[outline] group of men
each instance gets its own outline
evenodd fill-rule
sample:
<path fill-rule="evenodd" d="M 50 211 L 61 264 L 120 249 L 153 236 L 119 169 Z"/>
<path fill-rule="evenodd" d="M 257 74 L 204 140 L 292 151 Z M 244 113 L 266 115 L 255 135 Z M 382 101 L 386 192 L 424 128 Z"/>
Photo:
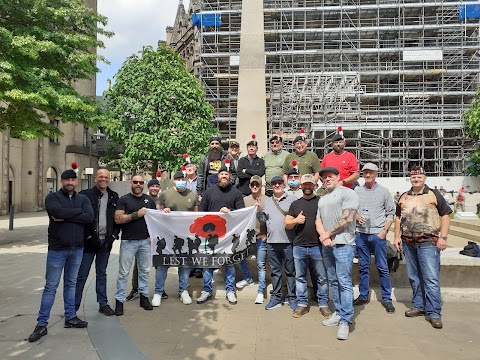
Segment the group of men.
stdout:
<path fill-rule="evenodd" d="M 145 178 L 138 174 L 130 178 L 131 192 L 119 198 L 108 186 L 110 176 L 107 169 L 97 171 L 94 188 L 75 193 L 77 179 L 74 170 L 67 170 L 61 175 L 62 189 L 47 196 L 45 203 L 49 219 L 49 248 L 47 258 L 46 281 L 36 326 L 28 341 L 35 341 L 47 334 L 48 319 L 62 271 L 64 276 L 65 327 L 87 328 L 87 322 L 78 318 L 76 312 L 80 307 L 83 290 L 91 265 L 95 259 L 97 300 L 100 314 L 120 316 L 124 314 L 124 302 L 140 296 L 140 307 L 150 311 L 168 297 L 164 290 L 168 267 L 156 266 L 155 287 L 152 303 L 149 298 L 149 274 L 152 263 L 149 234 L 144 217 L 148 209 L 157 209 L 167 213 L 174 211 L 230 212 L 249 206 L 257 205 L 256 254 L 258 273 L 258 294 L 254 303 L 263 304 L 266 297 L 266 260 L 270 264 L 272 288 L 265 310 L 272 310 L 288 303 L 295 319 L 309 313 L 307 275 L 309 271 L 324 326 L 338 326 L 337 339 L 348 339 L 355 306 L 369 303 L 369 274 L 370 258 L 373 253 L 380 277 L 383 304 L 388 314 L 395 312 L 391 297 L 392 290 L 386 258 L 386 239 L 390 226 L 395 223 L 395 247 L 405 253 L 408 274 L 413 291 L 412 308 L 404 313 L 408 317 L 425 315 L 434 328 L 442 328 L 439 274 L 441 250 L 445 250 L 451 210 L 439 192 L 425 185 L 426 175 L 421 167 L 414 167 L 411 172 L 412 189 L 399 196 L 396 209 L 389 191 L 376 182 L 379 169 L 374 163 L 367 163 L 362 168 L 365 184 L 352 189 L 360 175 L 357 161 L 353 154 L 345 150 L 345 139 L 338 133 L 332 140 L 333 150 L 320 161 L 315 153 L 307 150 L 308 141 L 302 134 L 294 140 L 295 152 L 289 153 L 282 149 L 282 137 L 276 134 L 269 139 L 271 150 L 262 159 L 257 155 L 258 145 L 254 138 L 247 145 L 247 156 L 239 158 L 239 143 L 231 142 L 228 153 L 222 149 L 220 136 L 210 138 L 210 150 L 199 162 L 197 177 L 193 163 L 174 174 L 172 187 L 160 192 L 158 179 L 153 179 L 148 182 L 149 195 L 144 194 Z M 121 228 L 121 238 L 118 277 L 114 311 L 108 304 L 106 286 L 106 270 L 113 241 L 118 238 Z M 230 304 L 237 304 L 235 287 L 240 288 L 254 284 L 245 261 L 240 266 L 245 279 L 235 284 L 236 273 L 234 265 L 224 266 L 226 297 Z M 178 267 L 179 297 L 184 305 L 193 303 L 188 291 L 190 269 Z M 200 305 L 212 297 L 212 283 L 214 268 L 203 269 L 203 290 L 197 300 Z M 359 257 L 360 295 L 354 300 L 352 280 L 352 266 L 355 252 Z M 132 293 L 126 297 L 127 278 L 135 258 Z M 282 290 L 282 271 L 286 274 L 286 296 Z M 329 287 L 333 295 L 333 312 L 330 308 Z M 266 178 L 264 192 L 262 176 Z"/>

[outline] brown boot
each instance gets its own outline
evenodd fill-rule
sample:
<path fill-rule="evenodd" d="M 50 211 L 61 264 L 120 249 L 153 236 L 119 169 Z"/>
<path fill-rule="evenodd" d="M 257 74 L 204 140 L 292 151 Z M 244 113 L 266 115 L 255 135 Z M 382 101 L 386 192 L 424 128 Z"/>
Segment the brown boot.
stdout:
<path fill-rule="evenodd" d="M 293 312 L 292 317 L 296 318 L 300 318 L 301 317 L 309 312 L 309 308 L 304 306 L 297 306 L 297 307 Z"/>
<path fill-rule="evenodd" d="M 433 328 L 438 329 L 442 329 L 443 326 L 441 318 L 430 318 L 429 321 L 431 324 Z"/>
<path fill-rule="evenodd" d="M 423 310 L 420 310 L 415 308 L 411 308 L 411 309 L 405 311 L 405 316 L 408 317 L 414 317 L 423 316 L 427 313 Z"/>

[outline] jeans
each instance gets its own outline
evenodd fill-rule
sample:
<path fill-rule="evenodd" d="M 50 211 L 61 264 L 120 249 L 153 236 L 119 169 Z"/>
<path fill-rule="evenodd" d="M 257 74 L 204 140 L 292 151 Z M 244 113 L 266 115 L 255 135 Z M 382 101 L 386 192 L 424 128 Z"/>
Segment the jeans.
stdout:
<path fill-rule="evenodd" d="M 431 318 L 441 318 L 441 310 L 442 304 L 439 275 L 440 271 L 440 253 L 435 245 L 416 246 L 403 242 L 403 248 L 405 256 L 408 276 L 413 291 L 412 306 L 417 309 L 426 311 L 427 315 Z"/>
<path fill-rule="evenodd" d="M 328 247 L 322 246 L 323 256 L 327 272 L 329 282 L 332 289 L 334 306 L 337 313 L 341 318 L 340 322 L 352 323 L 352 318 L 354 314 L 353 301 L 352 269 L 353 259 L 355 251 L 355 245 L 337 245 L 333 247 Z"/>
<path fill-rule="evenodd" d="M 80 306 L 82 298 L 84 287 L 90 271 L 94 258 L 95 260 L 96 282 L 96 289 L 97 301 L 100 306 L 106 305 L 108 303 L 107 292 L 107 277 L 106 273 L 110 252 L 99 252 L 97 253 L 84 253 L 79 270 L 76 284 L 75 305 L 76 310 L 78 310 Z"/>
<path fill-rule="evenodd" d="M 138 292 L 138 272 L 137 259 L 135 258 L 132 275 L 132 290 L 134 290 Z"/>
<path fill-rule="evenodd" d="M 295 267 L 293 255 L 293 248 L 292 244 L 286 243 L 267 243 L 267 248 L 268 260 L 271 270 L 272 292 L 271 297 L 281 302 L 282 292 L 282 262 L 285 269 L 287 290 L 287 300 L 296 300 L 295 285 Z"/>
<path fill-rule="evenodd" d="M 226 292 L 233 292 L 234 290 L 236 274 L 234 265 L 228 265 L 224 267 L 224 276 L 226 287 Z M 214 268 L 203 268 L 203 281 L 204 283 L 203 290 L 212 294 L 213 290 L 212 283 L 213 278 L 213 274 Z"/>
<path fill-rule="evenodd" d="M 156 266 L 155 287 L 155 293 L 160 295 L 163 293 L 168 271 L 169 266 Z M 188 289 L 189 282 L 190 268 L 184 267 L 178 267 L 179 292 L 180 293 Z"/>
<path fill-rule="evenodd" d="M 250 273 L 248 268 L 246 259 L 245 259 L 241 261 L 239 265 L 242 273 L 245 280 L 249 282 L 253 279 Z"/>
<path fill-rule="evenodd" d="M 306 277 L 308 267 L 311 262 L 315 267 L 317 287 L 317 297 L 319 306 L 328 306 L 328 287 L 326 270 L 320 249 L 320 246 L 305 247 L 299 246 L 293 246 L 293 255 L 295 267 L 296 278 L 296 295 L 299 306 L 308 307 L 308 293 Z"/>
<path fill-rule="evenodd" d="M 357 233 L 355 241 L 359 262 L 359 272 L 360 282 L 359 284 L 360 298 L 365 300 L 368 298 L 369 290 L 369 276 L 371 253 L 373 253 L 375 257 L 375 262 L 379 275 L 382 297 L 383 302 L 391 302 L 391 295 L 392 289 L 386 255 L 386 239 L 382 239 L 376 234 L 371 234 Z"/>
<path fill-rule="evenodd" d="M 267 245 L 266 241 L 263 241 L 257 238 L 256 242 L 257 254 L 256 258 L 257 262 L 258 276 L 258 293 L 263 294 L 266 287 L 266 265 L 267 249 Z"/>
<path fill-rule="evenodd" d="M 54 303 L 56 293 L 63 270 L 64 275 L 63 284 L 64 312 L 65 320 L 69 320 L 76 317 L 75 304 L 75 289 L 78 272 L 82 260 L 83 252 L 81 247 L 76 249 L 54 250 L 49 250 L 47 254 L 46 267 L 46 273 L 45 277 L 46 281 L 41 300 L 40 308 L 37 320 L 37 325 L 42 326 L 47 326 L 50 315 L 51 309 Z"/>
<path fill-rule="evenodd" d="M 121 302 L 125 302 L 126 298 L 125 291 L 129 273 L 134 257 L 137 258 L 139 285 L 139 291 L 141 295 L 148 297 L 149 293 L 148 283 L 149 279 L 149 273 L 151 266 L 151 257 L 150 242 L 146 238 L 141 240 L 122 240 L 120 245 L 119 266 L 119 272 L 117 280 L 117 290 L 115 294 L 116 299 Z"/>

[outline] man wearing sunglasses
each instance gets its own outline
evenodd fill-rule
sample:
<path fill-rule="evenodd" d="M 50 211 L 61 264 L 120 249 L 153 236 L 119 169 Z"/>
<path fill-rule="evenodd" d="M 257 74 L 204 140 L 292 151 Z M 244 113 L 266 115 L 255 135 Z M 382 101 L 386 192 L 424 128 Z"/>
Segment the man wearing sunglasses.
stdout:
<path fill-rule="evenodd" d="M 130 182 L 131 186 L 131 193 L 124 195 L 119 199 L 115 213 L 115 223 L 122 225 L 122 239 L 120 248 L 119 265 L 119 271 L 117 283 L 115 315 L 120 316 L 124 314 L 123 305 L 126 299 L 126 295 L 125 291 L 128 277 L 134 257 L 137 259 L 138 273 L 138 289 L 140 293 L 140 306 L 146 310 L 152 310 L 153 308 L 148 298 L 149 294 L 148 283 L 151 264 L 150 238 L 144 216 L 146 213 L 146 209 L 156 209 L 155 201 L 149 196 L 143 193 L 145 182 L 142 175 L 137 174 L 132 177 Z"/>
<path fill-rule="evenodd" d="M 283 176 L 283 166 L 287 157 L 289 154 L 289 152 L 283 149 L 283 138 L 279 135 L 276 134 L 271 137 L 269 141 L 270 145 L 270 151 L 264 155 L 265 169 L 266 188 L 265 193 L 268 196 L 272 196 L 273 192 L 270 182 L 273 177 L 278 176 Z"/>

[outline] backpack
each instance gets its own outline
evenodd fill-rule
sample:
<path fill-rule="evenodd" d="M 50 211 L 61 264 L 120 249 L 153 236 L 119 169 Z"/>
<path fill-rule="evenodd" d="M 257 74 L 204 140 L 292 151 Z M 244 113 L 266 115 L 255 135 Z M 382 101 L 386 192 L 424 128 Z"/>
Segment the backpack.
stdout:
<path fill-rule="evenodd" d="M 390 241 L 386 241 L 387 259 L 387 263 L 389 271 L 390 272 L 396 272 L 399 266 L 400 260 L 402 260 L 402 252 L 398 253 L 396 248 L 395 247 Z"/>
<path fill-rule="evenodd" d="M 470 241 L 468 241 L 468 245 L 465 246 L 464 249 L 459 252 L 460 254 L 472 257 L 480 257 L 480 247 L 477 243 Z"/>

